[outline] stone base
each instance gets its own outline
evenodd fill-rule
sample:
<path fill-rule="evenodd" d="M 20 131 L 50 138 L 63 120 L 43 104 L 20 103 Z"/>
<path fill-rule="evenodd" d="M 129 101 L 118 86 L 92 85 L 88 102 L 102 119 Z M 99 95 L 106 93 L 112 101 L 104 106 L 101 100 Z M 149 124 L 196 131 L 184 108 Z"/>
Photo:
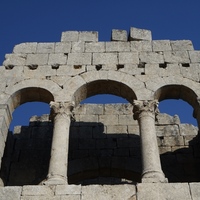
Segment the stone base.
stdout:
<path fill-rule="evenodd" d="M 165 177 L 163 173 L 161 172 L 147 172 L 143 174 L 142 177 L 142 183 L 168 183 L 168 179 L 166 178 Z"/>
<path fill-rule="evenodd" d="M 50 177 L 52 178 L 48 178 L 48 179 L 41 182 L 40 185 L 68 185 L 68 183 L 67 179 L 59 177 Z"/>

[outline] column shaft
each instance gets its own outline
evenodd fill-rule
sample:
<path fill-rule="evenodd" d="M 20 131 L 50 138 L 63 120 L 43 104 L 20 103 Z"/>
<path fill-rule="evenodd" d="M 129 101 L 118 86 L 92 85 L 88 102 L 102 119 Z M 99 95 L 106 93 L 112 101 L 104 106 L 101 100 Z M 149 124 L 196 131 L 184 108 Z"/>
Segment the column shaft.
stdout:
<path fill-rule="evenodd" d="M 134 119 L 137 119 L 139 124 L 141 141 L 142 162 L 143 166 L 142 173 L 142 182 L 165 182 L 167 181 L 162 171 L 161 166 L 159 153 L 156 134 L 155 123 L 155 111 L 157 107 L 157 101 L 134 101 Z"/>
<path fill-rule="evenodd" d="M 67 176 L 68 156 L 69 136 L 69 132 L 71 120 L 73 105 L 69 103 L 54 102 L 50 102 L 52 103 L 50 104 L 54 114 L 54 125 L 52 143 L 51 152 L 51 156 L 49 166 L 49 170 L 48 174 L 47 179 L 48 180 L 43 183 L 48 185 L 55 184 L 67 184 Z"/>

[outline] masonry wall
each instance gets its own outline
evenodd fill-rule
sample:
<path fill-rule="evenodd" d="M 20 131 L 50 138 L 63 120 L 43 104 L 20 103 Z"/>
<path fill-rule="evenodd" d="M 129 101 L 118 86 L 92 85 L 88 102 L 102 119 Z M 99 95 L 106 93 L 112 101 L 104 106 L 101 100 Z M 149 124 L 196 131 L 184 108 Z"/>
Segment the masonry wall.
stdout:
<path fill-rule="evenodd" d="M 140 140 L 138 122 L 133 120 L 132 105 L 99 105 L 79 106 L 80 102 L 88 97 L 98 94 L 113 94 L 125 98 L 132 104 L 134 100 L 145 101 L 171 99 L 181 99 L 189 103 L 194 108 L 194 116 L 200 126 L 200 75 L 199 71 L 200 63 L 200 51 L 194 49 L 191 41 L 187 40 L 172 41 L 168 40 L 152 40 L 151 31 L 131 27 L 129 35 L 123 30 L 112 30 L 111 42 L 98 42 L 98 32 L 68 31 L 62 33 L 61 42 L 39 43 L 35 42 L 29 43 L 23 43 L 15 46 L 12 54 L 6 54 L 4 63 L 0 68 L 0 149 L 1 177 L 6 186 L 0 188 L 0 199 L 14 199 L 33 200 L 37 199 L 63 200 L 67 199 L 80 200 L 100 199 L 163 200 L 198 200 L 200 195 L 199 172 L 199 146 L 198 131 L 196 127 L 186 124 L 181 124 L 178 116 L 169 116 L 165 114 L 159 114 L 156 119 L 156 131 L 163 172 L 168 179 L 169 183 L 140 183 L 141 172 Z M 48 170 L 52 137 L 52 123 L 47 116 L 37 117 L 32 118 L 28 127 L 16 127 L 14 133 L 7 133 L 12 117 L 12 113 L 20 104 L 35 101 L 48 103 L 53 102 L 75 102 L 76 121 L 71 123 L 68 171 L 68 178 L 70 185 L 57 185 L 49 186 L 39 185 L 46 177 Z"/>
<path fill-rule="evenodd" d="M 116 199 L 123 199 L 119 196 L 119 188 L 126 188 L 129 192 L 123 195 L 132 195 L 136 197 L 136 184 L 140 182 L 141 170 L 140 141 L 138 122 L 133 120 L 132 109 L 132 105 L 128 104 L 84 104 L 77 107 L 75 114 L 76 121 L 71 123 L 70 138 L 70 143 L 68 171 L 68 178 L 72 188 L 75 187 L 76 193 L 75 197 L 69 198 L 84 199 L 88 195 L 93 195 L 88 192 L 96 187 L 96 192 L 100 190 L 100 193 L 108 192 L 108 196 L 112 194 L 118 194 Z M 11 133 L 8 140 L 2 166 L 1 176 L 8 186 L 38 185 L 41 181 L 45 179 L 48 171 L 53 127 L 48 115 L 43 115 L 42 117 L 32 116 L 29 127 L 19 126 L 15 127 L 13 136 Z M 182 186 L 189 188 L 187 182 L 194 182 L 200 181 L 200 174 L 199 170 L 200 166 L 199 143 L 197 135 L 198 129 L 192 125 L 186 124 L 181 124 L 178 116 L 171 116 L 161 113 L 157 117 L 156 124 L 157 136 L 163 170 L 170 183 L 175 183 L 173 186 L 182 188 Z M 24 186 L 23 188 L 19 187 L 14 187 L 14 192 L 22 191 L 22 196 L 35 196 L 35 190 L 40 191 L 38 194 L 42 195 L 46 192 L 51 196 L 55 195 L 57 200 L 68 191 L 67 186 L 63 186 L 58 186 L 52 190 L 46 186 Z M 66 189 L 65 193 L 60 192 L 62 187 Z M 142 184 L 138 184 L 137 188 L 143 188 Z M 186 182 L 186 184 L 181 185 L 177 183 Z M 198 183 L 189 185 L 195 187 Z M 150 183 L 147 188 L 152 186 Z M 4 190 L 8 190 L 7 186 Z"/>

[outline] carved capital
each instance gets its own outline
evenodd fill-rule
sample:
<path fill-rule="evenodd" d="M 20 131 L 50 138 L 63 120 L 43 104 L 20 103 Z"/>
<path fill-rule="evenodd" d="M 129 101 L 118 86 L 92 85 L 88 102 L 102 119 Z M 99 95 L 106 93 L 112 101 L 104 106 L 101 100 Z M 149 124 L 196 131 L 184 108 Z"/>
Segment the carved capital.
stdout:
<path fill-rule="evenodd" d="M 158 101 L 156 100 L 148 100 L 150 101 L 144 100 L 134 100 L 133 103 L 133 107 L 134 119 L 137 120 L 140 115 L 141 114 L 145 112 L 145 113 L 149 113 L 155 115 L 158 113 Z"/>
<path fill-rule="evenodd" d="M 55 102 L 51 101 L 50 104 L 51 112 L 51 116 L 54 118 L 58 116 L 61 117 L 72 117 L 70 118 L 74 119 L 74 115 L 73 110 L 74 106 L 74 102 Z"/>

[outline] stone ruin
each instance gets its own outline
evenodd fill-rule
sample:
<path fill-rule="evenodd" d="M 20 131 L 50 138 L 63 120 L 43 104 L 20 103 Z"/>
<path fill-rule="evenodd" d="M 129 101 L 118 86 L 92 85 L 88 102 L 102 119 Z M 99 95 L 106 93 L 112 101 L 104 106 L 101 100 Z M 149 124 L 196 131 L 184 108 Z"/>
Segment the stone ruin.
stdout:
<path fill-rule="evenodd" d="M 129 35 L 123 30 L 112 30 L 111 42 L 98 42 L 98 32 L 67 31 L 62 33 L 61 42 L 47 43 L 23 43 L 15 46 L 12 54 L 6 54 L 4 63 L 0 68 L 0 145 L 1 179 L 0 200 L 63 200 L 67 199 L 74 200 L 193 200 L 200 200 L 200 148 L 198 128 L 189 124 L 182 124 L 178 116 L 171 116 L 159 112 L 158 107 L 159 102 L 166 99 L 181 99 L 189 103 L 194 109 L 193 115 L 200 126 L 200 77 L 199 73 L 200 63 L 200 51 L 194 50 L 192 42 L 188 40 L 171 41 L 167 40 L 152 40 L 151 31 L 131 27 Z M 12 118 L 13 110 L 24 103 L 34 101 L 44 102 L 49 104 L 51 108 L 51 115 L 33 116 L 30 120 L 29 126 L 16 126 L 13 133 L 8 131 Z M 126 104 L 80 104 L 84 99 L 97 94 L 113 94 L 124 98 L 130 103 Z"/>

